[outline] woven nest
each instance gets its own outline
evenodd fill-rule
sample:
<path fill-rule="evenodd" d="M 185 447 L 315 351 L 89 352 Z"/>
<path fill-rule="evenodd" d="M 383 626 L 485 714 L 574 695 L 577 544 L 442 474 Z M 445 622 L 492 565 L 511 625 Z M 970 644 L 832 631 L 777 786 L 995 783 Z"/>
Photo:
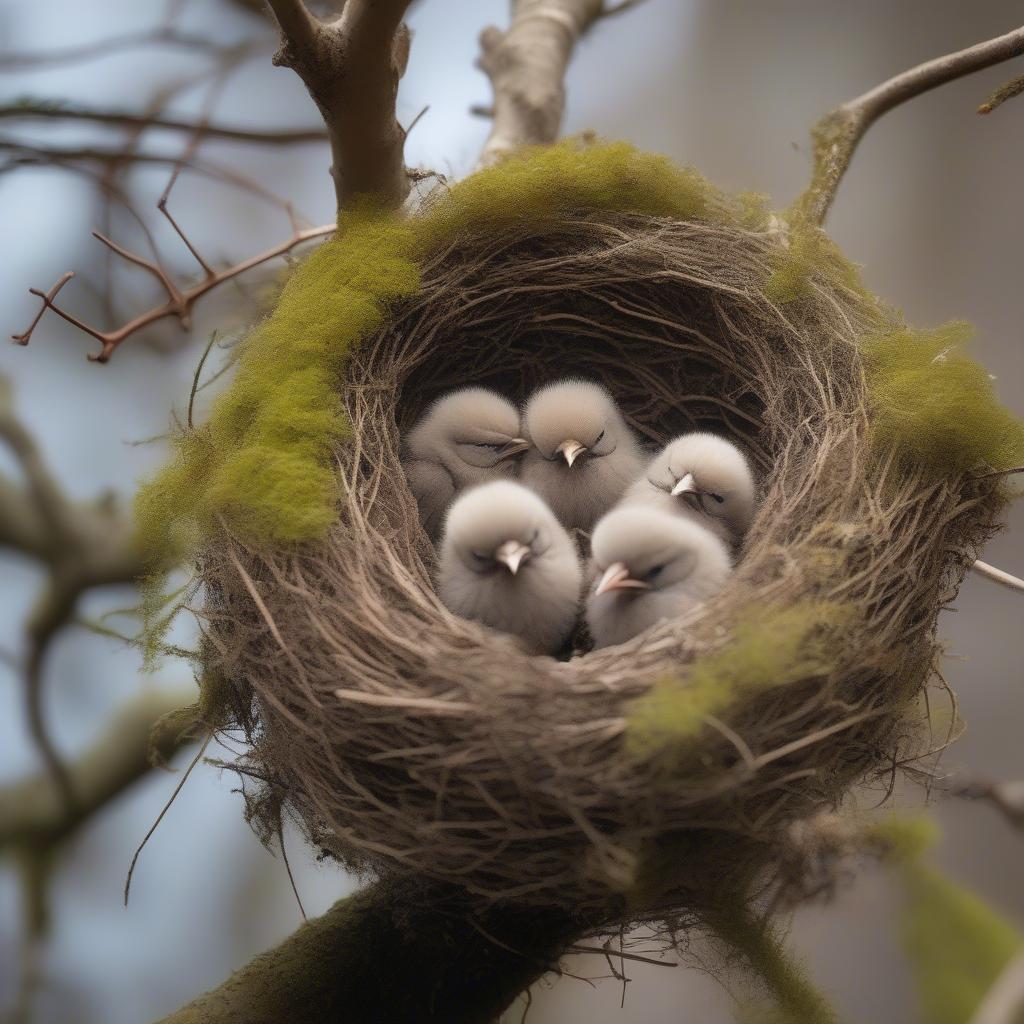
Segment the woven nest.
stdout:
<path fill-rule="evenodd" d="M 268 829 L 283 806 L 317 845 L 356 869 L 379 875 L 417 875 L 453 884 L 483 900 L 517 900 L 636 919 L 703 904 L 723 884 L 779 881 L 791 824 L 838 802 L 851 785 L 887 768 L 933 668 L 936 619 L 991 526 L 999 501 L 993 480 L 962 475 L 937 481 L 871 449 L 868 395 L 857 340 L 879 315 L 866 296 L 826 276 L 812 276 L 802 298 L 777 306 L 765 294 L 782 243 L 769 231 L 603 211 L 481 231 L 437 252 L 422 266 L 422 284 L 350 358 L 338 386 L 354 431 L 333 449 L 343 490 L 337 521 L 323 539 L 295 548 L 258 547 L 230 537 L 206 554 L 208 661 L 230 685 L 236 720 L 252 743 L 242 770 L 262 784 L 252 809 Z M 623 645 L 562 660 L 525 655 L 513 641 L 448 613 L 433 591 L 434 555 L 398 461 L 401 436 L 434 398 L 453 387 L 478 382 L 521 400 L 537 385 L 571 372 L 608 385 L 634 428 L 654 444 L 695 427 L 725 433 L 746 447 L 760 474 L 761 504 L 726 590 L 686 619 L 664 622 Z"/>

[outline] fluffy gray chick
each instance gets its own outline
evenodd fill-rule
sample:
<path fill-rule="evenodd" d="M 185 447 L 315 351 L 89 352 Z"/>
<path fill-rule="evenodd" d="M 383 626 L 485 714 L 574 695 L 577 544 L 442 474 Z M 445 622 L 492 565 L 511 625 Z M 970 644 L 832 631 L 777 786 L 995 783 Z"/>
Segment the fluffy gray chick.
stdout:
<path fill-rule="evenodd" d="M 731 573 L 730 555 L 722 540 L 698 523 L 651 508 L 623 506 L 610 512 L 596 525 L 592 540 L 593 561 L 597 582 L 586 603 L 586 618 L 597 648 L 620 644 L 662 620 L 680 617 L 710 597 L 721 588 Z"/>
<path fill-rule="evenodd" d="M 529 489 L 510 481 L 495 481 L 468 491 L 457 499 L 447 515 L 439 559 L 438 594 L 446 606 L 456 614 L 518 637 L 533 654 L 556 654 L 575 626 L 579 609 L 582 572 L 574 543 L 542 499 Z"/>
<path fill-rule="evenodd" d="M 708 433 L 689 433 L 676 438 L 667 444 L 626 492 L 622 504 L 650 507 L 700 522 L 730 544 L 740 542 L 750 525 L 756 508 L 756 488 L 748 460 L 735 445 L 724 438 Z"/>
<path fill-rule="evenodd" d="M 637 439 L 625 422 L 612 396 L 600 385 L 580 380 L 570 379 L 545 386 L 532 395 L 523 413 L 524 433 L 531 443 L 521 463 L 520 479 L 542 496 L 565 527 L 589 530 L 597 519 L 619 500 L 626 488 L 642 471 L 644 458 Z"/>
<path fill-rule="evenodd" d="M 436 402 L 420 419 L 405 439 L 402 464 L 412 492 L 419 506 L 420 519 L 429 536 L 436 542 L 442 532 L 445 513 L 456 496 L 465 489 L 496 478 L 514 476 L 517 471 L 517 456 L 528 448 L 528 442 L 520 436 L 520 416 L 515 406 L 499 394 L 482 388 L 472 387 L 449 393 Z"/>

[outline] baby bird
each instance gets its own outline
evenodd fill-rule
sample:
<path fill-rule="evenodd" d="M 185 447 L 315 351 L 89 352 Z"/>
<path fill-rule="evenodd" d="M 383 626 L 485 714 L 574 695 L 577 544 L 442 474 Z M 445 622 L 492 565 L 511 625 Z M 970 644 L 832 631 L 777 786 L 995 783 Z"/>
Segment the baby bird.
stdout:
<path fill-rule="evenodd" d="M 453 500 L 462 490 L 498 477 L 514 476 L 517 470 L 516 456 L 526 450 L 528 442 L 519 436 L 520 420 L 517 408 L 501 395 L 482 388 L 470 387 L 453 392 L 438 400 L 417 423 L 406 438 L 402 463 L 412 492 L 418 503 L 421 521 L 431 539 L 436 542 L 442 531 L 446 511 Z"/>
<path fill-rule="evenodd" d="M 721 588 L 731 573 L 730 555 L 719 537 L 695 522 L 642 506 L 622 506 L 607 514 L 595 527 L 592 542 L 593 561 L 599 578 L 586 604 L 586 617 L 596 648 L 622 643 L 661 620 L 679 617 L 701 603 Z"/>
<path fill-rule="evenodd" d="M 521 464 L 520 479 L 544 498 L 565 527 L 589 530 L 595 521 L 620 498 L 628 485 L 642 471 L 643 457 L 640 447 L 610 394 L 600 385 L 580 380 L 568 379 L 543 387 L 532 395 L 523 413 L 524 433 L 531 443 Z"/>
<path fill-rule="evenodd" d="M 756 495 L 754 479 L 746 457 L 730 441 L 709 433 L 690 433 L 673 439 L 651 462 L 646 470 L 627 490 L 622 505 L 642 505 L 696 520 L 728 543 L 739 543 L 749 527 L 755 510 Z"/>
<path fill-rule="evenodd" d="M 448 514 L 440 551 L 438 593 L 445 605 L 459 615 L 520 638 L 531 653 L 556 654 L 574 629 L 579 607 L 582 573 L 574 543 L 542 499 L 530 490 L 512 481 L 495 481 L 468 491 L 454 502 Z"/>

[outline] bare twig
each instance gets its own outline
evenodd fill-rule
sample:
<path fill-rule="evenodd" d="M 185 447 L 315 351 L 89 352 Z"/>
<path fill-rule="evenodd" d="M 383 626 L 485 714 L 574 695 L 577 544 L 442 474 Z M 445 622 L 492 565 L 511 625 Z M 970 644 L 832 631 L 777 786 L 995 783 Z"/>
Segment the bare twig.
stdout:
<path fill-rule="evenodd" d="M 215 43 L 206 35 L 183 32 L 169 25 L 110 37 L 91 42 L 40 52 L 0 52 L 0 72 L 20 72 L 40 70 L 108 56 L 119 51 L 147 46 L 165 46 L 212 54 L 221 54 L 228 50 L 234 51 L 244 47 L 250 50 L 255 49 L 256 44 L 249 42 L 230 47 Z"/>
<path fill-rule="evenodd" d="M 403 157 L 405 133 L 395 117 L 395 103 L 399 80 L 404 73 L 409 51 L 409 33 L 402 20 L 411 0 L 348 0 L 337 19 L 320 23 L 300 0 L 268 0 L 282 32 L 282 46 L 273 59 L 276 65 L 292 68 L 303 81 L 326 123 L 332 151 L 332 174 L 339 208 L 347 207 L 360 195 L 373 195 L 388 206 L 399 206 L 410 190 Z"/>
<path fill-rule="evenodd" d="M 1024 54 L 1024 26 L 1004 35 L 929 61 L 896 76 L 826 114 L 813 129 L 814 165 L 811 183 L 796 204 L 811 223 L 819 225 L 823 223 L 858 144 L 871 125 L 887 112 L 907 101 L 951 81 Z"/>
<path fill-rule="evenodd" d="M 980 575 L 1011 589 L 1024 592 L 1024 580 L 994 566 L 977 559 L 972 565 L 972 569 Z"/>
<path fill-rule="evenodd" d="M 1024 780 L 1006 781 L 993 781 L 977 779 L 958 782 L 950 790 L 953 795 L 990 804 L 1006 818 L 1007 822 L 1016 828 L 1024 829 Z"/>
<path fill-rule="evenodd" d="M 305 242 L 330 234 L 337 226 L 331 224 L 294 231 L 286 240 L 258 254 L 224 269 L 208 273 L 195 285 L 183 289 L 174 284 L 159 265 L 124 249 L 97 233 L 96 237 L 126 259 L 139 265 L 161 281 L 168 293 L 167 301 L 140 314 L 118 328 L 105 331 L 92 326 L 55 304 L 55 293 L 75 274 L 67 272 L 48 293 L 32 287 L 29 292 L 42 300 L 43 308 L 26 331 L 11 337 L 19 345 L 28 345 L 42 312 L 49 308 L 65 320 L 101 343 L 100 352 L 87 354 L 90 361 L 105 363 L 124 340 L 151 324 L 167 318 L 176 318 L 185 330 L 190 326 L 192 309 L 198 300 L 222 284 L 273 258 L 283 255 Z"/>
<path fill-rule="evenodd" d="M 322 128 L 294 129 L 287 128 L 261 129 L 215 124 L 201 124 L 197 122 L 157 115 L 135 114 L 128 111 L 91 109 L 29 100 L 8 105 L 0 105 L 0 120 L 56 120 L 86 122 L 106 125 L 112 127 L 143 130 L 156 129 L 193 134 L 200 131 L 206 137 L 235 142 L 280 145 L 305 144 L 327 140 L 327 132 Z"/>
<path fill-rule="evenodd" d="M 577 41 L 602 15 L 617 13 L 622 4 L 606 8 L 603 0 L 515 0 L 510 27 L 504 32 L 493 26 L 485 28 L 480 36 L 481 53 L 477 63 L 490 79 L 494 95 L 492 129 L 481 153 L 480 164 L 485 166 L 526 145 L 550 143 L 557 138 L 565 108 L 565 74 Z"/>
<path fill-rule="evenodd" d="M 970 1020 L 969 1024 L 1018 1024 L 1024 1017 L 1024 951 L 1012 958 L 997 979 Z"/>
<path fill-rule="evenodd" d="M 1000 106 L 1008 100 L 1024 93 L 1024 74 L 1005 84 L 994 91 L 978 108 L 977 113 L 987 115 Z"/>

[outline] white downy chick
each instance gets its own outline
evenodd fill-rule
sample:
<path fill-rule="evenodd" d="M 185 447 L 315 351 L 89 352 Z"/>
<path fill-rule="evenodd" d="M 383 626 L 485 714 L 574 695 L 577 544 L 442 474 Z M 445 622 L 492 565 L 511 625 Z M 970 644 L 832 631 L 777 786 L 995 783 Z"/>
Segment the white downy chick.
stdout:
<path fill-rule="evenodd" d="M 729 543 L 738 543 L 746 533 L 752 521 L 756 505 L 755 481 L 747 459 L 733 443 L 724 438 L 708 433 L 689 433 L 676 438 L 667 444 L 626 492 L 622 504 L 650 507 L 698 521 Z"/>
<path fill-rule="evenodd" d="M 569 378 L 546 386 L 532 394 L 523 414 L 523 430 L 531 445 L 524 456 L 520 471 L 520 479 L 542 496 L 565 527 L 589 530 L 600 516 L 619 500 L 627 487 L 642 471 L 644 457 L 637 439 L 625 422 L 612 396 L 599 384 Z"/>
<path fill-rule="evenodd" d="M 597 524 L 592 537 L 592 552 L 597 581 L 586 603 L 586 617 L 596 648 L 622 643 L 661 620 L 679 617 L 711 597 L 727 581 L 732 569 L 729 551 L 716 535 L 696 522 L 642 506 L 622 506 L 609 513 Z"/>
<path fill-rule="evenodd" d="M 495 481 L 467 491 L 454 502 L 447 516 L 439 558 L 438 594 L 445 605 L 456 614 L 518 637 L 533 654 L 557 654 L 576 625 L 579 610 L 582 572 L 575 545 L 543 500 L 529 489 L 511 481 Z"/>
<path fill-rule="evenodd" d="M 420 519 L 429 536 L 436 542 L 442 532 L 445 514 L 454 498 L 465 489 L 497 478 L 514 476 L 518 469 L 518 455 L 526 450 L 528 442 L 520 436 L 520 416 L 515 406 L 503 396 L 483 388 L 471 387 L 449 393 L 433 404 L 412 429 L 405 440 L 402 463 L 412 492 L 419 506 Z"/>

